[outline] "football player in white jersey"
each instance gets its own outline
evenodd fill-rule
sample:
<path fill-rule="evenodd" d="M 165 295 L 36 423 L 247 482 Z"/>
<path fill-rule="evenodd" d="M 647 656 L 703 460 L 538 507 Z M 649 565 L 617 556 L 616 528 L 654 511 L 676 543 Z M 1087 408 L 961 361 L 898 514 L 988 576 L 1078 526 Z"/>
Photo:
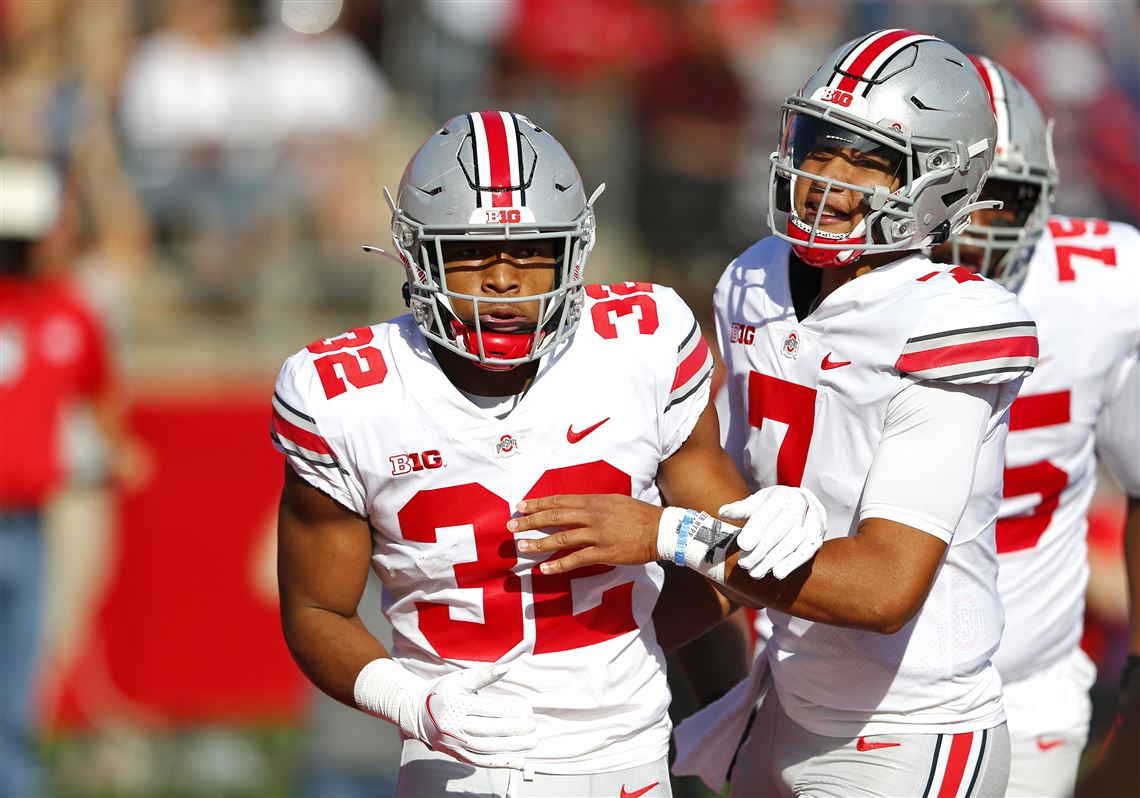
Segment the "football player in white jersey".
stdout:
<path fill-rule="evenodd" d="M 676 643 L 683 626 L 672 621 L 656 635 L 651 618 L 665 576 L 660 565 L 596 566 L 571 574 L 545 574 L 536 568 L 546 555 L 520 554 L 508 523 L 518 500 L 557 493 L 599 492 L 713 508 L 748 494 L 738 470 L 720 447 L 716 413 L 707 405 L 712 356 L 690 311 L 671 290 L 645 282 L 585 286 L 582 271 L 595 239 L 594 214 L 573 161 L 551 135 L 516 113 L 485 111 L 452 118 L 420 148 L 405 170 L 392 210 L 394 243 L 407 273 L 410 314 L 311 344 L 287 360 L 276 382 L 271 433 L 288 460 L 279 521 L 279 578 L 285 639 L 301 668 L 325 693 L 399 726 L 404 738 L 399 795 L 668 795 L 668 699 L 661 642 Z M 356 610 L 370 564 L 383 582 L 384 611 L 395 629 L 390 654 L 360 623 Z M 719 620 L 726 602 L 696 573 L 675 569 L 669 579 L 692 577 L 686 600 Z"/>
<path fill-rule="evenodd" d="M 1007 784 L 1009 748 L 999 677 L 990 661 L 1003 629 L 994 537 L 1010 404 L 1037 357 L 1034 323 L 1011 293 L 965 269 L 934 265 L 921 250 L 967 225 L 994 155 L 996 124 L 981 77 L 965 55 L 935 36 L 887 29 L 844 44 L 784 105 L 783 136 L 772 159 L 769 224 L 773 233 L 730 263 L 715 292 L 715 314 L 728 380 L 731 425 L 726 441 L 754 486 L 790 486 L 801 495 L 801 512 L 817 499 L 826 511 L 827 539 L 812 562 L 778 582 L 758 568 L 728 567 L 724 589 L 741 602 L 766 606 L 774 625 L 752 694 L 760 697 L 732 771 L 732 795 L 1000 796 Z M 526 524 L 565 526 L 560 545 L 580 545 L 574 564 L 629 562 L 655 537 L 660 552 L 690 547 L 682 508 L 660 510 L 616 497 L 550 497 L 525 503 Z M 551 543 L 536 540 L 526 548 L 547 551 Z M 710 724 L 710 739 L 732 721 Z"/>
<path fill-rule="evenodd" d="M 1097 482 L 1097 454 L 1130 496 L 1128 525 L 1135 557 L 1140 527 L 1140 378 L 1137 374 L 1140 348 L 1140 232 L 1127 224 L 1049 216 L 1058 177 L 1051 146 L 1051 129 L 1028 90 L 1005 69 L 985 57 L 974 58 L 990 94 L 999 130 L 995 161 L 981 197 L 1003 201 L 1003 208 L 976 212 L 969 228 L 934 250 L 935 261 L 964 265 L 1014 290 L 1037 323 L 1041 352 L 1037 370 L 1026 381 L 1010 412 L 1003 495 L 996 532 L 1000 591 L 1006 614 L 1005 631 L 994 661 L 1003 679 L 1012 750 L 1009 796 L 1070 796 L 1092 715 L 1088 693 L 1096 672 L 1080 646 L 1088 570 L 1086 517 Z"/>

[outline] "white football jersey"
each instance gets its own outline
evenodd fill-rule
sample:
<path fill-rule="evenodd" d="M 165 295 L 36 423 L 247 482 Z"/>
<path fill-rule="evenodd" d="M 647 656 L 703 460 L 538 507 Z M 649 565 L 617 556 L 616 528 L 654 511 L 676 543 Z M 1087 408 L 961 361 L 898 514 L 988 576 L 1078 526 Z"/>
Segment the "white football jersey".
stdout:
<path fill-rule="evenodd" d="M 664 579 L 661 566 L 591 566 L 569 574 L 543 575 L 536 566 L 548 556 L 520 553 L 506 524 L 519 500 L 565 493 L 618 493 L 660 503 L 654 480 L 660 463 L 683 445 L 708 401 L 712 359 L 691 312 L 671 289 L 645 283 L 588 286 L 582 321 L 572 339 L 542 361 L 535 383 L 503 420 L 467 400 L 442 372 L 410 315 L 314 343 L 287 360 L 275 385 L 273 437 L 299 475 L 369 522 L 373 530 L 373 567 L 383 583 L 383 609 L 394 628 L 392 655 L 416 675 L 430 679 L 478 663 L 510 663 L 508 673 L 486 691 L 523 698 L 535 709 L 539 741 L 527 764 L 539 773 L 597 773 L 652 762 L 666 755 L 670 731 L 664 659 L 650 617 Z"/>
<path fill-rule="evenodd" d="M 727 369 L 731 424 L 726 445 L 754 487 L 781 484 L 808 487 L 827 509 L 829 539 L 855 534 L 862 516 L 862 493 L 882 432 L 888 404 L 901 390 L 918 381 L 1002 385 L 982 443 L 968 503 L 952 535 L 927 526 L 924 530 L 949 541 L 948 553 L 922 609 L 898 634 L 887 635 L 814 623 L 769 609 L 774 627 L 767 651 L 782 705 L 795 722 L 815 734 L 842 737 L 890 733 L 956 733 L 994 726 L 1002 721 L 1000 679 L 989 661 L 1002 633 L 1003 617 L 996 586 L 997 568 L 993 534 L 1000 497 L 1001 460 L 1009 407 L 1037 352 L 1033 324 L 1012 293 L 963 269 L 940 266 L 917 254 L 876 269 L 836 289 L 803 321 L 797 319 L 789 286 L 789 244 L 770 237 L 753 246 L 730 265 L 717 286 L 714 306 L 720 347 Z"/>
<path fill-rule="evenodd" d="M 997 529 L 1000 592 L 1008 615 L 1005 633 L 994 661 L 1005 681 L 1020 680 L 1065 658 L 1078 645 L 1082 633 L 1085 589 L 1088 580 L 1086 518 L 1097 480 L 1096 427 L 1103 410 L 1117 398 L 1128 369 L 1134 368 L 1140 347 L 1140 233 L 1131 226 L 1101 221 L 1054 217 L 1036 247 L 1018 296 L 1039 325 L 1040 357 L 1037 370 L 1027 379 L 1011 410 L 1003 497 Z M 1117 462 L 1140 464 L 1140 440 L 1125 434 L 1105 444 L 1118 449 Z"/>

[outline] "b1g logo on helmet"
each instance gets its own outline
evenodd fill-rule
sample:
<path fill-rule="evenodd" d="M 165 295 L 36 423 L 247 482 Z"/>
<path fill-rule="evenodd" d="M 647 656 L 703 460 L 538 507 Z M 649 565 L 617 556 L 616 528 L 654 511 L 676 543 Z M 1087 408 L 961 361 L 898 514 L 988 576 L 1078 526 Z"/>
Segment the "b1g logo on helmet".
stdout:
<path fill-rule="evenodd" d="M 391 472 L 393 476 L 402 475 L 427 469 L 437 469 L 444 466 L 441 453 L 437 450 L 428 450 L 421 453 L 415 453 L 401 454 L 390 456 Z"/>
<path fill-rule="evenodd" d="M 476 225 L 484 224 L 491 225 L 501 225 L 527 223 L 535 223 L 534 211 L 526 207 L 481 207 L 474 210 L 469 220 L 469 224 Z"/>
<path fill-rule="evenodd" d="M 826 102 L 830 102 L 845 108 L 850 107 L 855 97 L 849 92 L 832 88 L 824 87 L 820 94 L 820 99 Z"/>
<path fill-rule="evenodd" d="M 510 434 L 504 434 L 498 441 L 495 446 L 497 456 L 506 457 L 519 453 L 518 440 Z"/>
<path fill-rule="evenodd" d="M 517 224 L 522 222 L 522 216 L 520 210 L 516 209 L 488 209 L 486 212 L 486 222 L 489 224 Z"/>

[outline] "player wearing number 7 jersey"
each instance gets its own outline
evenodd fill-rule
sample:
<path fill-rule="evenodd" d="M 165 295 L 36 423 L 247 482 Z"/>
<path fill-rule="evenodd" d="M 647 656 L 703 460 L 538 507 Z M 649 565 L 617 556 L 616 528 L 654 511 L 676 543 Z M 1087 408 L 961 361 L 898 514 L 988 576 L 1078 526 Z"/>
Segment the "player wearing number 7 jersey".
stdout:
<path fill-rule="evenodd" d="M 1129 494 L 1130 554 L 1140 559 L 1140 380 L 1137 362 L 1140 349 L 1140 235 L 1131 225 L 1049 216 L 1057 179 L 1048 126 L 1030 93 L 1005 69 L 986 58 L 974 57 L 992 98 L 998 124 L 997 158 L 982 197 L 1004 201 L 1003 209 L 978 212 L 969 228 L 935 251 L 935 260 L 962 264 L 1000 282 L 1016 293 L 1037 322 L 1042 356 L 1037 370 L 1027 378 L 1011 410 L 1002 503 L 997 528 L 999 588 L 1006 612 L 1006 627 L 994 661 L 1002 677 L 1012 746 L 1009 796 L 1056 796 L 1071 795 L 1091 716 L 1089 693 L 1095 669 L 1080 648 L 1088 570 L 1086 518 L 1097 480 L 1097 454 Z M 1140 654 L 1140 638 L 1134 638 L 1132 654 Z"/>
<path fill-rule="evenodd" d="M 286 360 L 273 395 L 273 439 L 288 461 L 279 524 L 279 569 L 283 626 L 292 653 L 306 674 L 329 695 L 396 724 L 405 736 L 399 795 L 668 795 L 669 698 L 662 649 L 651 618 L 664 582 L 692 576 L 687 605 L 719 621 L 726 603 L 691 570 L 665 575 L 660 565 L 597 566 L 575 574 L 543 574 L 537 567 L 546 557 L 520 553 L 510 530 L 514 504 L 525 498 L 564 493 L 606 493 L 713 508 L 747 494 L 742 478 L 720 446 L 716 417 L 708 403 L 711 355 L 688 308 L 669 289 L 647 283 L 585 285 L 582 272 L 595 239 L 594 213 L 572 159 L 552 136 L 517 114 L 486 110 L 454 118 L 428 140 L 410 161 L 392 205 L 394 243 L 407 273 L 410 314 L 314 343 Z M 394 629 L 391 654 L 361 624 L 355 611 L 370 564 L 383 583 L 384 610 Z M 681 627 L 675 620 L 662 628 L 661 641 Z"/>
<path fill-rule="evenodd" d="M 935 265 L 920 250 L 966 225 L 994 154 L 995 120 L 981 77 L 963 54 L 937 38 L 908 30 L 874 31 L 839 48 L 784 106 L 784 133 L 772 161 L 769 222 L 773 233 L 731 263 L 716 288 L 714 307 L 721 352 L 728 370 L 730 421 L 726 445 L 755 487 L 778 485 L 807 489 L 826 509 L 827 538 L 812 562 L 779 582 L 731 568 L 724 588 L 739 601 L 767 607 L 775 629 L 750 684 L 758 703 L 735 758 L 731 795 L 811 795 L 1001 796 L 1007 782 L 1009 749 L 998 674 L 990 662 L 1003 630 L 994 535 L 1009 407 L 1038 354 L 1034 323 L 1011 293 L 965 269 Z M 585 546 L 578 561 L 588 563 L 593 539 L 610 540 L 620 530 L 602 522 L 629 504 L 554 498 L 527 503 L 528 523 L 544 523 L 553 508 Z M 687 537 L 667 509 L 657 526 L 643 525 L 628 539 Z M 754 708 L 746 699 L 707 728 L 709 740 Z M 704 774 L 703 764 L 736 742 L 722 741 L 694 760 Z"/>

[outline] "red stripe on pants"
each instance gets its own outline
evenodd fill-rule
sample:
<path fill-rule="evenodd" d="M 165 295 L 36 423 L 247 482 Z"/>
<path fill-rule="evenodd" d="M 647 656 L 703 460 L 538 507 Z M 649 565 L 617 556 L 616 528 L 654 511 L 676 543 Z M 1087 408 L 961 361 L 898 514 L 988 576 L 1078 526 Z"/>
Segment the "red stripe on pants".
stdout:
<path fill-rule="evenodd" d="M 954 734 L 943 778 L 936 798 L 954 798 L 961 784 L 972 745 L 974 733 Z"/>

